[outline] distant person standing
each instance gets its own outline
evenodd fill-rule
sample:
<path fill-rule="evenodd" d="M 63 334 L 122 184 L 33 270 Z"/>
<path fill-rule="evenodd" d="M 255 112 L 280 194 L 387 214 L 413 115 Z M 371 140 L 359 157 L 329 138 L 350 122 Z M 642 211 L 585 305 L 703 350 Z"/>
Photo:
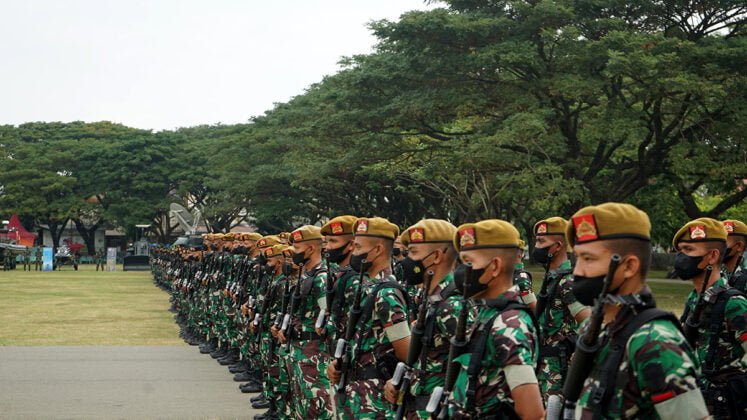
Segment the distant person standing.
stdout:
<path fill-rule="evenodd" d="M 99 271 L 99 266 L 101 269 L 101 271 L 104 271 L 105 263 L 106 260 L 104 251 L 103 250 L 99 250 L 95 253 L 96 271 Z"/>
<path fill-rule="evenodd" d="M 23 271 L 31 271 L 31 251 L 28 247 L 24 252 L 23 257 Z"/>
<path fill-rule="evenodd" d="M 35 258 L 34 264 L 35 266 L 35 271 L 39 271 L 42 270 L 42 246 L 41 245 L 36 247 Z"/>

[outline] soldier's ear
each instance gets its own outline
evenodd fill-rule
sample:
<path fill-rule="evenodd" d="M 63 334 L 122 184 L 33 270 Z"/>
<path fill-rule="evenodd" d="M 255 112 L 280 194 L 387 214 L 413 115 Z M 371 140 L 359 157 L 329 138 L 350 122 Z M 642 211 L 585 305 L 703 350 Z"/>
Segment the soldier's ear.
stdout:
<path fill-rule="evenodd" d="M 622 273 L 623 279 L 626 280 L 635 276 L 639 273 L 641 264 L 640 260 L 636 255 L 630 254 L 625 256 L 618 269 L 618 271 Z"/>
<path fill-rule="evenodd" d="M 496 278 L 501 276 L 501 275 L 505 270 L 505 265 L 503 259 L 497 256 L 490 261 L 487 271 L 491 272 L 490 273 L 492 278 Z"/>

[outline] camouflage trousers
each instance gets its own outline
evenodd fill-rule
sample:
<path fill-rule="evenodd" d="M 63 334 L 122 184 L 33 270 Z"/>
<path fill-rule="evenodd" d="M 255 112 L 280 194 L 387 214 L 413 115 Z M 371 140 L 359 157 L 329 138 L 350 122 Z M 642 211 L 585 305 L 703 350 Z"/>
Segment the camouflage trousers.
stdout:
<path fill-rule="evenodd" d="M 295 398 L 293 386 L 291 385 L 293 380 L 291 376 L 292 372 L 292 364 L 294 363 L 286 350 L 284 344 L 278 343 L 278 357 L 280 369 L 280 378 L 285 377 L 287 386 L 287 392 L 279 399 L 282 399 L 283 410 L 278 412 L 281 419 L 295 419 L 295 408 L 294 404 Z"/>
<path fill-rule="evenodd" d="M 568 369 L 568 363 L 561 364 L 561 359 L 556 356 L 547 356 L 542 358 L 542 363 L 538 375 L 538 380 L 541 394 L 545 403 L 550 395 L 561 395 L 564 383 L 563 371 Z"/>
<path fill-rule="evenodd" d="M 297 419 L 333 419 L 333 412 L 329 392 L 331 388 L 326 373 L 326 360 L 323 356 L 327 348 L 322 340 L 310 340 L 308 341 L 294 341 L 291 347 L 292 352 L 290 356 L 291 363 L 290 377 L 294 395 L 295 415 Z"/>
<path fill-rule="evenodd" d="M 289 380 L 284 360 L 279 357 L 280 344 L 275 341 L 269 333 L 263 335 L 261 348 L 266 348 L 263 352 L 263 371 L 264 383 L 263 394 L 265 398 L 275 401 L 277 412 L 286 415 L 290 409 L 286 407 L 287 403 L 286 395 L 289 393 Z"/>
<path fill-rule="evenodd" d="M 344 404 L 346 408 L 352 414 L 352 418 L 359 419 L 375 419 L 377 420 L 394 418 L 395 413 L 393 412 L 391 404 L 385 400 L 383 388 L 386 381 L 378 379 L 367 379 L 365 380 L 358 380 L 349 382 L 346 391 Z"/>
<path fill-rule="evenodd" d="M 221 299 L 220 292 L 212 292 L 209 297 L 209 301 L 208 316 L 210 320 L 210 333 L 211 337 L 216 338 L 220 341 L 224 341 L 222 326 L 222 322 L 221 320 L 223 316 L 222 311 Z"/>
<path fill-rule="evenodd" d="M 236 343 L 237 332 L 235 320 L 237 313 L 234 303 L 231 298 L 223 297 L 221 303 L 223 316 L 221 318 L 222 328 L 224 340 L 228 342 L 231 347 L 235 347 Z"/>
<path fill-rule="evenodd" d="M 209 315 L 209 296 L 207 292 L 201 292 L 197 300 L 196 308 L 194 310 L 196 311 L 196 315 L 201 333 L 206 336 L 211 336 L 211 327 Z"/>

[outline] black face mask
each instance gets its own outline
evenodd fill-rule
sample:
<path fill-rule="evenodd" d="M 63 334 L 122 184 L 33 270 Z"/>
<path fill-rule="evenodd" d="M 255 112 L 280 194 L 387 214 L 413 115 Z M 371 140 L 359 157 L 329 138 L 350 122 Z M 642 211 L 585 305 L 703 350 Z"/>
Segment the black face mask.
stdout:
<path fill-rule="evenodd" d="M 309 259 L 309 258 L 305 256 L 305 251 L 303 252 L 294 252 L 292 256 L 292 260 L 294 264 L 299 265 L 304 265 Z"/>
<path fill-rule="evenodd" d="M 216 251 L 217 249 L 217 245 L 213 244 L 209 244 L 211 245 L 209 247 L 211 251 Z"/>
<path fill-rule="evenodd" d="M 737 255 L 730 255 L 733 250 L 733 248 L 726 248 L 723 259 L 722 260 L 723 263 L 727 263 L 734 259 L 734 257 Z"/>
<path fill-rule="evenodd" d="M 237 255 L 244 254 L 246 254 L 248 250 L 247 247 L 243 246 L 238 246 L 233 249 L 233 253 Z"/>
<path fill-rule="evenodd" d="M 550 262 L 554 254 L 549 253 L 549 250 L 554 244 L 543 248 L 535 247 L 532 253 L 532 258 L 536 261 L 541 264 L 546 264 Z"/>
<path fill-rule="evenodd" d="M 577 275 L 573 276 L 572 294 L 576 297 L 577 301 L 586 306 L 591 306 L 594 304 L 594 300 L 599 297 L 604 287 L 604 281 L 606 274 L 593 277 L 588 277 Z"/>
<path fill-rule="evenodd" d="M 326 258 L 328 262 L 339 264 L 348 256 L 349 252 L 343 252 L 349 243 L 338 248 L 332 249 L 327 250 L 326 254 Z"/>
<path fill-rule="evenodd" d="M 401 254 L 401 249 L 399 248 L 393 248 L 392 253 L 393 256 L 396 257 L 400 256 Z"/>
<path fill-rule="evenodd" d="M 352 255 L 350 261 L 350 265 L 355 271 L 359 273 L 366 272 L 372 267 L 373 263 L 372 261 L 367 261 L 363 264 L 363 260 L 367 259 L 369 251 L 358 255 Z"/>
<path fill-rule="evenodd" d="M 412 286 L 422 284 L 424 281 L 424 275 L 427 267 L 423 266 L 423 261 L 435 252 L 434 250 L 421 260 L 412 260 L 409 256 L 403 259 L 400 264 L 403 270 L 403 278 L 407 284 Z"/>
<path fill-rule="evenodd" d="M 456 289 L 461 293 L 465 295 L 465 286 L 466 288 L 466 296 L 471 297 L 487 289 L 488 285 L 479 282 L 480 277 L 484 274 L 486 268 L 478 269 L 473 269 L 471 264 L 459 264 L 454 271 L 454 277 Z"/>
<path fill-rule="evenodd" d="M 674 270 L 676 275 L 683 280 L 689 280 L 697 276 L 706 270 L 702 268 L 698 268 L 698 266 L 702 261 L 704 256 L 689 256 L 680 252 L 674 257 Z"/>
<path fill-rule="evenodd" d="M 288 276 L 292 274 L 293 272 L 293 265 L 289 262 L 285 262 L 287 263 L 284 263 L 282 271 L 284 275 Z"/>
<path fill-rule="evenodd" d="M 267 263 L 267 259 L 265 255 L 264 254 L 260 254 L 257 258 L 256 260 L 260 265 L 264 265 Z"/>

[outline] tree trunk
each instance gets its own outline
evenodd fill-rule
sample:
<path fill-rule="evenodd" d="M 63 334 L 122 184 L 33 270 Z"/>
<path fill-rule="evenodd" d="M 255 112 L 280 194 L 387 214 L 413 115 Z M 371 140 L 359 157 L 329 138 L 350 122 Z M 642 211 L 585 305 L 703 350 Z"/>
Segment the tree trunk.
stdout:
<path fill-rule="evenodd" d="M 61 221 L 47 221 L 46 225 L 48 225 L 50 229 L 50 233 L 52 237 L 53 245 L 53 254 L 56 254 L 57 248 L 59 246 L 59 242 L 62 234 L 67 223 L 68 219 Z"/>
<path fill-rule="evenodd" d="M 76 229 L 83 239 L 85 243 L 87 250 L 89 256 L 93 256 L 96 252 L 95 245 L 95 233 L 99 226 L 100 222 L 98 222 L 91 227 L 87 228 L 84 223 L 77 219 L 73 219 Z"/>

